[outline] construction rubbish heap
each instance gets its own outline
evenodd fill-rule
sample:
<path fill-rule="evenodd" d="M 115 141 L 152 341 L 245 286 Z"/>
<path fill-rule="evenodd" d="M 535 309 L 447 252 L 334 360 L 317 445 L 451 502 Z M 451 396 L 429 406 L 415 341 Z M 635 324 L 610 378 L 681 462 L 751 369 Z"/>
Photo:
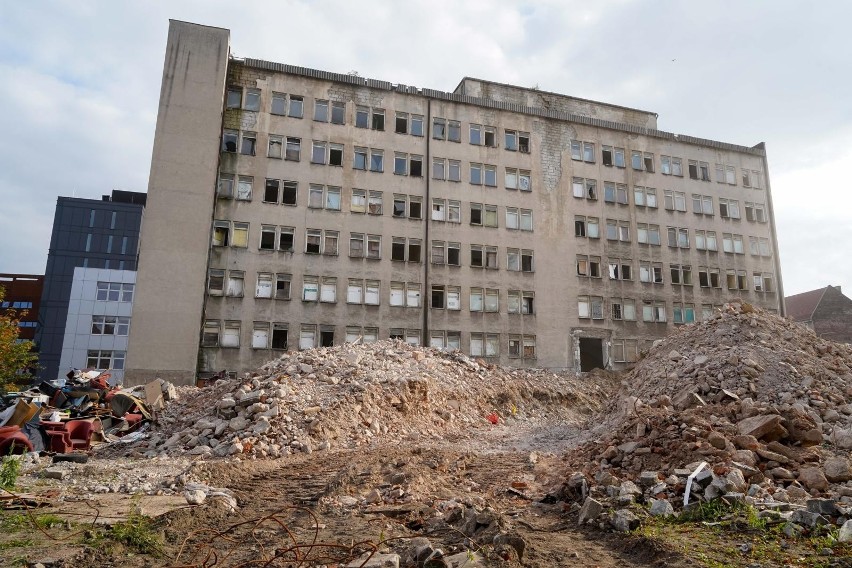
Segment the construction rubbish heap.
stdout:
<path fill-rule="evenodd" d="M 852 378 L 852 347 L 818 338 L 811 330 L 745 303 L 729 304 L 707 321 L 686 327 L 658 342 L 622 379 L 622 391 L 605 410 L 595 439 L 574 449 L 566 457 L 570 467 L 561 496 L 577 505 L 580 523 L 627 531 L 639 526 L 642 514 L 668 516 L 720 499 L 729 503 L 755 506 L 761 515 L 784 523 L 784 531 L 790 535 L 825 524 L 842 524 L 841 539 L 852 540 Z"/>

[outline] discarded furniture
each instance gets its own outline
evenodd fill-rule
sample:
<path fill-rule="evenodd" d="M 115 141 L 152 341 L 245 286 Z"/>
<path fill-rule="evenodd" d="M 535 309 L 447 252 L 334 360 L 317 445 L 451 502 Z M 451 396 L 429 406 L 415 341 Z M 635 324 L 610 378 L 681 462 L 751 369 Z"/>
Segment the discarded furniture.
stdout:
<path fill-rule="evenodd" d="M 33 452 L 33 446 L 29 439 L 21 430 L 20 426 L 5 426 L 0 428 L 0 456 L 4 456 L 13 453 Z"/>
<path fill-rule="evenodd" d="M 41 423 L 50 441 L 50 451 L 58 453 L 66 453 L 76 450 L 86 450 L 90 449 L 90 443 L 93 426 L 91 422 L 86 420 L 74 420 L 67 422 L 43 422 Z"/>

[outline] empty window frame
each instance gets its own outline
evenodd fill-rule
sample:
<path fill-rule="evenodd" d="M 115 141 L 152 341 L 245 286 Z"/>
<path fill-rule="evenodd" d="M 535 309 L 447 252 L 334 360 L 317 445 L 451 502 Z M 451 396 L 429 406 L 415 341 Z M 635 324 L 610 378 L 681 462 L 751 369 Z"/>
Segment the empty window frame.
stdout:
<path fill-rule="evenodd" d="M 723 233 L 723 252 L 738 254 L 744 254 L 744 244 L 742 235 L 727 233 Z"/>
<path fill-rule="evenodd" d="M 207 291 L 209 295 L 214 295 L 221 296 L 224 294 L 225 270 L 221 269 L 214 269 L 212 268 L 208 270 Z"/>
<path fill-rule="evenodd" d="M 699 286 L 702 288 L 721 288 L 721 282 L 720 269 L 711 267 L 699 267 L 698 273 L 699 279 Z"/>
<path fill-rule="evenodd" d="M 234 174 L 230 174 L 220 173 L 217 186 L 217 196 L 220 198 L 232 199 L 234 197 L 235 179 Z"/>
<path fill-rule="evenodd" d="M 692 195 L 693 211 L 695 214 L 712 215 L 714 214 L 713 196 L 694 194 Z"/>
<path fill-rule="evenodd" d="M 689 235 L 689 231 L 687 228 L 671 227 L 667 227 L 668 246 L 672 248 L 683 248 L 688 249 L 690 246 Z"/>
<path fill-rule="evenodd" d="M 391 260 L 398 261 L 404 261 L 417 263 L 421 262 L 422 241 L 418 239 L 402 237 L 392 237 Z"/>
<path fill-rule="evenodd" d="M 656 246 L 660 246 L 661 242 L 659 225 L 642 223 L 637 223 L 637 242 L 641 244 L 646 244 Z"/>
<path fill-rule="evenodd" d="M 738 290 L 743 291 L 748 290 L 748 285 L 747 274 L 745 270 L 740 270 L 728 269 L 726 272 L 726 285 L 728 290 Z"/>
<path fill-rule="evenodd" d="M 292 275 L 288 273 L 277 273 L 275 276 L 275 282 L 274 299 L 279 300 L 291 300 L 291 289 Z"/>
<path fill-rule="evenodd" d="M 625 157 L 625 152 L 624 148 L 621 148 L 604 145 L 602 148 L 602 164 L 606 166 L 613 166 L 621 168 L 626 168 Z"/>
<path fill-rule="evenodd" d="M 697 250 L 717 251 L 718 249 L 716 231 L 695 230 L 695 246 Z"/>
<path fill-rule="evenodd" d="M 403 194 L 394 194 L 393 205 L 393 216 L 399 218 L 422 219 L 422 197 L 416 196 L 410 196 Z"/>
<path fill-rule="evenodd" d="M 396 112 L 395 117 L 395 133 L 402 134 L 409 134 L 409 114 L 405 112 Z"/>
<path fill-rule="evenodd" d="M 284 137 L 276 135 L 270 135 L 268 141 L 268 146 L 267 157 L 272 158 L 279 159 L 283 159 L 284 149 Z"/>
<path fill-rule="evenodd" d="M 773 274 L 765 272 L 764 273 L 754 272 L 753 275 L 753 288 L 755 292 L 770 293 L 774 292 Z"/>
<path fill-rule="evenodd" d="M 664 190 L 664 206 L 666 210 L 685 212 L 686 210 L 686 200 L 685 193 L 671 190 Z"/>
<path fill-rule="evenodd" d="M 631 151 L 631 165 L 634 170 L 641 171 L 645 171 L 652 174 L 655 170 L 654 163 L 654 156 L 652 153 L 637 151 Z"/>
<path fill-rule="evenodd" d="M 578 276 L 593 278 L 601 278 L 601 257 L 597 256 L 581 255 L 577 255 L 576 262 L 576 271 Z"/>
<path fill-rule="evenodd" d="M 644 283 L 661 284 L 663 283 L 663 268 L 662 263 L 647 261 L 640 261 L 639 266 L 639 280 Z"/>
<path fill-rule="evenodd" d="M 630 242 L 630 225 L 629 221 L 606 219 L 606 236 L 607 240 L 626 242 Z"/>
<path fill-rule="evenodd" d="M 608 259 L 608 275 L 610 280 L 625 280 L 627 281 L 632 280 L 632 261 L 628 259 Z"/>
<path fill-rule="evenodd" d="M 594 143 L 575 140 L 570 140 L 571 148 L 571 156 L 573 160 L 582 161 L 589 163 L 595 163 L 595 145 Z"/>
<path fill-rule="evenodd" d="M 224 247 L 228 246 L 242 248 L 246 248 L 248 245 L 249 224 L 242 222 L 218 220 L 214 221 L 212 243 L 213 247 Z"/>
<path fill-rule="evenodd" d="M 639 186 L 634 186 L 634 204 L 637 206 L 641 206 L 651 208 L 657 208 L 657 192 L 655 188 Z"/>
<path fill-rule="evenodd" d="M 689 160 L 688 165 L 689 177 L 692 179 L 706 181 L 710 181 L 709 167 L 709 163 L 693 160 Z"/>
<path fill-rule="evenodd" d="M 531 172 L 528 170 L 521 170 L 514 168 L 505 168 L 505 179 L 504 181 L 506 189 L 518 189 L 522 191 L 531 191 Z"/>
<path fill-rule="evenodd" d="M 612 298 L 610 301 L 610 316 L 612 320 L 621 321 L 636 321 L 636 311 L 635 300 L 626 298 Z"/>
<path fill-rule="evenodd" d="M 536 337 L 531 335 L 509 335 L 508 340 L 508 356 L 512 358 L 536 359 Z"/>
<path fill-rule="evenodd" d="M 598 217 L 575 216 L 575 236 L 580 237 L 586 237 L 595 239 L 600 238 L 600 222 Z"/>
<path fill-rule="evenodd" d="M 306 229 L 306 241 L 305 254 L 312 254 L 337 255 L 338 251 L 339 231 L 315 229 Z"/>
<path fill-rule="evenodd" d="M 432 126 L 432 138 L 439 140 L 446 140 L 447 134 L 447 121 L 445 118 L 435 117 L 434 116 Z"/>
<path fill-rule="evenodd" d="M 765 209 L 765 205 L 763 203 L 749 202 L 745 202 L 745 212 L 747 221 L 765 223 L 767 220 Z"/>
<path fill-rule="evenodd" d="M 201 343 L 202 347 L 218 347 L 219 345 L 221 329 L 221 322 L 216 320 L 205 320 L 203 327 L 202 339 Z"/>
<path fill-rule="evenodd" d="M 643 309 L 643 322 L 655 323 L 653 322 L 663 323 L 667 321 L 666 312 L 666 306 L 664 302 L 660 301 L 643 301 L 642 309 Z"/>
<path fill-rule="evenodd" d="M 692 270 L 690 265 L 672 264 L 670 266 L 671 283 L 675 285 L 693 286 L 692 275 Z"/>
<path fill-rule="evenodd" d="M 673 314 L 672 321 L 676 324 L 687 324 L 695 322 L 695 308 L 694 304 L 689 304 L 673 303 Z"/>

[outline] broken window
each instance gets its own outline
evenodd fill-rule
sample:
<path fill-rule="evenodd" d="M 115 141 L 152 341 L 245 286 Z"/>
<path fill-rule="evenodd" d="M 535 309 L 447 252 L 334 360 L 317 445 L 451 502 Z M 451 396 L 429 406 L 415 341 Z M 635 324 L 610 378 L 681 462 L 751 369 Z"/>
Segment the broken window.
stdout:
<path fill-rule="evenodd" d="M 378 191 L 370 191 L 368 201 L 368 213 L 372 215 L 383 215 L 383 203 L 382 192 Z"/>
<path fill-rule="evenodd" d="M 445 285 L 431 285 L 430 307 L 434 309 L 445 309 Z"/>
<path fill-rule="evenodd" d="M 267 157 L 281 159 L 283 155 L 283 136 L 270 135 L 268 142 L 268 152 Z"/>
<path fill-rule="evenodd" d="M 251 347 L 254 349 L 265 349 L 269 348 L 269 322 L 254 322 L 252 337 L 252 343 Z"/>
<path fill-rule="evenodd" d="M 265 188 L 264 193 L 263 202 L 268 203 L 273 203 L 277 204 L 279 197 L 279 180 L 267 179 L 265 184 Z"/>
<path fill-rule="evenodd" d="M 297 182 L 293 181 L 282 181 L 281 186 L 282 190 L 281 199 L 281 203 L 285 205 L 296 205 L 297 189 Z"/>
<path fill-rule="evenodd" d="M 485 146 L 490 147 L 497 147 L 497 132 L 495 127 L 489 126 L 484 126 L 484 142 Z"/>
<path fill-rule="evenodd" d="M 225 271 L 218 269 L 210 269 L 208 272 L 208 277 L 207 290 L 209 295 L 223 295 L 224 291 L 224 281 Z"/>
<path fill-rule="evenodd" d="M 437 117 L 433 119 L 433 124 L 432 128 L 433 132 L 432 137 L 439 140 L 446 140 L 446 119 Z"/>
<path fill-rule="evenodd" d="M 476 203 L 471 203 L 470 208 L 470 225 L 482 225 L 482 204 Z"/>
<path fill-rule="evenodd" d="M 230 152 L 234 153 L 237 152 L 237 148 L 239 137 L 239 132 L 234 130 L 227 130 L 227 129 L 223 131 L 222 146 L 221 150 L 225 152 Z"/>
<path fill-rule="evenodd" d="M 524 153 L 530 153 L 530 134 L 527 132 L 519 132 L 518 144 L 518 148 L 519 152 Z"/>
<path fill-rule="evenodd" d="M 383 172 L 383 150 L 371 149 L 370 154 L 370 170 L 374 172 Z"/>
<path fill-rule="evenodd" d="M 322 236 L 322 230 L 311 229 L 307 229 L 306 234 L 306 248 L 305 250 L 306 254 L 320 254 L 321 250 Z"/>
<path fill-rule="evenodd" d="M 373 109 L 371 116 L 371 129 L 379 131 L 384 131 L 385 117 L 385 111 L 382 109 Z"/>
<path fill-rule="evenodd" d="M 296 118 L 303 118 L 303 108 L 304 102 L 302 96 L 298 96 L 290 95 L 289 116 Z"/>
<path fill-rule="evenodd" d="M 408 134 L 408 113 L 397 112 L 395 119 L 395 132 L 401 134 Z"/>
<path fill-rule="evenodd" d="M 275 250 L 276 232 L 276 226 L 262 225 L 261 228 L 261 232 L 259 248 L 261 250 Z"/>
<path fill-rule="evenodd" d="M 233 198 L 235 179 L 233 174 L 220 174 L 217 187 L 217 195 L 222 198 Z"/>
<path fill-rule="evenodd" d="M 231 297 L 243 297 L 244 293 L 244 271 L 232 270 L 228 272 L 228 277 L 225 295 Z"/>
<path fill-rule="evenodd" d="M 288 346 L 288 325 L 285 323 L 274 322 L 272 325 L 272 329 L 271 348 L 274 349 L 286 350 Z"/>
<path fill-rule="evenodd" d="M 275 299 L 284 300 L 289 300 L 291 296 L 291 285 L 292 275 L 288 273 L 277 273 L 276 278 Z"/>
<path fill-rule="evenodd" d="M 533 255 L 533 251 L 531 250 L 523 249 L 521 252 L 521 270 L 524 272 L 534 272 Z"/>
<path fill-rule="evenodd" d="M 447 140 L 454 142 L 461 142 L 461 138 L 460 131 L 461 129 L 460 122 L 452 120 L 448 121 Z"/>
<path fill-rule="evenodd" d="M 343 145 L 331 143 L 329 146 L 329 159 L 328 164 L 332 166 L 342 166 L 343 155 L 344 149 Z"/>
<path fill-rule="evenodd" d="M 256 133 L 252 132 L 244 132 L 242 134 L 240 152 L 241 154 L 254 156 L 256 153 Z"/>
<path fill-rule="evenodd" d="M 221 326 L 220 322 L 215 320 L 206 320 L 203 327 L 202 342 L 202 347 L 218 347 L 219 343 L 220 328 Z"/>
<path fill-rule="evenodd" d="M 316 325 L 307 325 L 303 324 L 300 329 L 299 346 L 300 350 L 316 348 Z"/>
<path fill-rule="evenodd" d="M 301 142 L 301 138 L 287 137 L 286 145 L 285 158 L 286 160 L 295 161 L 300 161 Z"/>
<path fill-rule="evenodd" d="M 273 275 L 270 273 L 258 273 L 257 277 L 255 298 L 272 298 L 272 283 Z"/>
<path fill-rule="evenodd" d="M 422 156 L 416 155 L 411 155 L 409 161 L 409 175 L 413 177 L 422 177 L 422 163 L 423 159 Z"/>
<path fill-rule="evenodd" d="M 230 246 L 230 223 L 227 221 L 214 221 L 212 244 L 214 246 Z"/>

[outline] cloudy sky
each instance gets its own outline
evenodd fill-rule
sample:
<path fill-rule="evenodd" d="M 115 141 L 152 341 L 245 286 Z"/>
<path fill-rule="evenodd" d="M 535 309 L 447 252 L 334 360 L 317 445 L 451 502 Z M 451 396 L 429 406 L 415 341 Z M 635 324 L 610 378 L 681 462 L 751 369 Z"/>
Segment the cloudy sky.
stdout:
<path fill-rule="evenodd" d="M 114 189 L 146 191 L 169 17 L 230 29 L 233 55 L 276 61 L 449 91 L 466 75 L 548 90 L 658 112 L 660 129 L 745 145 L 767 144 L 786 295 L 834 284 L 852 295 L 852 186 L 846 173 L 852 171 L 852 44 L 848 38 L 852 3 L 839 0 L 808 4 L 798 1 L 545 0 L 522 2 L 503 0 L 276 1 L 198 0 L 143 1 L 35 0 L 0 4 L 0 99 L 5 105 L 0 152 L 0 272 L 44 273 L 56 196 L 98 198 Z"/>

